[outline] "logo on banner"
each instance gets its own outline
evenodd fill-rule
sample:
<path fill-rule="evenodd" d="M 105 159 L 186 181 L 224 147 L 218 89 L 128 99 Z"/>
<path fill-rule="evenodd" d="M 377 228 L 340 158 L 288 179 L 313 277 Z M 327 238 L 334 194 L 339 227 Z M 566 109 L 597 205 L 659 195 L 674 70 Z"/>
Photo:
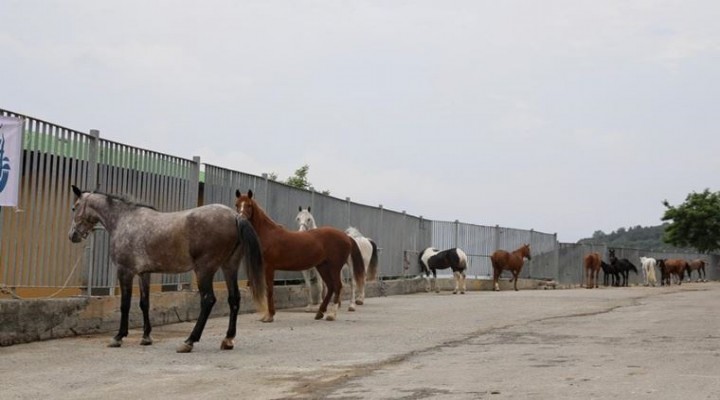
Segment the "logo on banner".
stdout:
<path fill-rule="evenodd" d="M 9 180 L 11 167 L 10 162 L 10 158 L 7 156 L 5 156 L 5 138 L 4 133 L 0 139 L 0 193 L 4 190 L 6 185 Z M 0 130 L 4 126 L 0 124 Z"/>

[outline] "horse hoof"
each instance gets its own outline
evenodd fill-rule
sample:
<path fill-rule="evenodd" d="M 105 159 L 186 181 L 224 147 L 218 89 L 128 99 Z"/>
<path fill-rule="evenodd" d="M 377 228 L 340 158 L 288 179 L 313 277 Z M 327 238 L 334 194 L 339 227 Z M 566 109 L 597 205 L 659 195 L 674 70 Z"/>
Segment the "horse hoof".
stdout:
<path fill-rule="evenodd" d="M 348 311 L 351 312 L 355 312 L 356 310 L 354 306 L 350 305 L 348 308 Z"/>
<path fill-rule="evenodd" d="M 317 312 L 315 318 L 315 320 L 319 320 L 323 318 L 324 314 L 321 312 Z"/>
<path fill-rule="evenodd" d="M 234 347 L 234 340 L 230 338 L 225 338 L 221 343 L 221 350 L 232 350 Z"/>
<path fill-rule="evenodd" d="M 317 309 L 314 307 L 310 305 L 308 305 L 307 307 L 306 305 L 305 312 L 311 313 L 309 312 L 317 312 Z"/>
<path fill-rule="evenodd" d="M 362 305 L 364 304 L 364 300 L 356 300 L 355 303 L 357 305 Z"/>
<path fill-rule="evenodd" d="M 328 321 L 335 321 L 336 319 L 336 317 L 332 315 L 328 315 L 324 318 Z"/>
<path fill-rule="evenodd" d="M 270 315 L 265 315 L 261 320 L 261 322 L 268 323 L 272 322 L 274 321 L 274 317 Z"/>
<path fill-rule="evenodd" d="M 177 347 L 176 352 L 179 353 L 189 353 L 191 352 L 193 348 L 193 344 L 185 343 L 184 343 Z"/>
<path fill-rule="evenodd" d="M 143 337 L 140 343 L 140 345 L 146 346 L 154 344 L 153 343 L 153 339 L 149 336 L 147 337 Z"/>
<path fill-rule="evenodd" d="M 465 294 L 465 291 L 461 291 L 460 294 Z"/>
<path fill-rule="evenodd" d="M 110 342 L 107 347 L 113 348 L 117 348 L 121 347 L 122 343 L 122 340 L 118 340 L 113 338 Z"/>
<path fill-rule="evenodd" d="M 440 293 L 440 290 L 435 290 L 435 293 Z"/>
<path fill-rule="evenodd" d="M 452 294 L 455 294 L 453 295 L 457 294 L 457 291 L 453 291 Z"/>

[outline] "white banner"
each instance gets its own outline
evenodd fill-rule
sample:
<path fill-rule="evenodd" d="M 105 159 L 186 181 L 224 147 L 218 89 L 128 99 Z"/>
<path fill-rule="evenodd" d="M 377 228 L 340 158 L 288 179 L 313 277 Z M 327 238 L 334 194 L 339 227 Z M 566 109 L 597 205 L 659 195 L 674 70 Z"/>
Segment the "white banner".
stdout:
<path fill-rule="evenodd" d="M 4 116 L 0 116 L 0 206 L 18 206 L 18 202 L 20 186 L 20 179 L 22 148 L 23 120 Z"/>

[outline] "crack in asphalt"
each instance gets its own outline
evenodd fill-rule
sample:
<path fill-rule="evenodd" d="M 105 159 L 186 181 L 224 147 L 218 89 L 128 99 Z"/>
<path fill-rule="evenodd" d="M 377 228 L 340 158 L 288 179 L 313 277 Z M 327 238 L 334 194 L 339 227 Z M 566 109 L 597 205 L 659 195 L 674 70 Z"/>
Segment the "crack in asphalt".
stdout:
<path fill-rule="evenodd" d="M 492 334 L 509 328 L 520 327 L 559 319 L 580 318 L 610 313 L 620 308 L 640 306 L 640 300 L 658 295 L 666 294 L 668 293 L 657 293 L 627 299 L 603 309 L 594 311 L 587 311 L 563 315 L 557 315 L 540 318 L 480 329 L 470 333 L 460 338 L 450 340 L 425 348 L 415 350 L 405 353 L 396 355 L 381 361 L 357 365 L 347 368 L 340 368 L 333 378 L 323 380 L 317 374 L 309 378 L 305 373 L 303 377 L 293 375 L 292 380 L 299 382 L 295 387 L 291 389 L 292 394 L 281 399 L 292 399 L 325 398 L 352 381 L 369 376 L 381 370 L 399 365 L 419 356 L 430 354 L 446 348 L 467 344 L 485 335 Z M 362 394 L 358 396 L 344 397 L 346 399 L 363 398 Z"/>

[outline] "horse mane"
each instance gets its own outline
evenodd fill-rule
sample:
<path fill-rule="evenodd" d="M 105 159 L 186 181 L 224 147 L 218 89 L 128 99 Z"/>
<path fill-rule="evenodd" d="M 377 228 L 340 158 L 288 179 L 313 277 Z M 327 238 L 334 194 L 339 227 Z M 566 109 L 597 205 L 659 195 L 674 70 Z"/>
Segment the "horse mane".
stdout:
<path fill-rule="evenodd" d="M 114 201 L 120 202 L 126 205 L 133 207 L 138 207 L 151 209 L 157 211 L 157 210 L 154 206 L 147 204 L 138 202 L 134 199 L 128 196 L 111 194 L 103 192 L 95 191 L 90 192 L 86 192 L 84 193 L 97 194 L 104 196 L 107 202 L 110 204 Z"/>
<path fill-rule="evenodd" d="M 359 238 L 364 237 L 363 234 L 356 228 L 351 226 L 346 229 L 346 234 L 350 236 L 355 238 Z"/>

